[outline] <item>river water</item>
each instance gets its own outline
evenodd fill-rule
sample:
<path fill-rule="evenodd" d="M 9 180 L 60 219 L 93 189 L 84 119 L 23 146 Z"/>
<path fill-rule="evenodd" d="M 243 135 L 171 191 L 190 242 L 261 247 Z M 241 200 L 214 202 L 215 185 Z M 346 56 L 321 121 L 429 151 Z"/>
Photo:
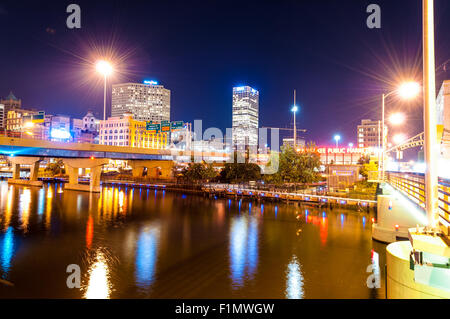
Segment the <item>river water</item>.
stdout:
<path fill-rule="evenodd" d="M 371 241 L 371 213 L 340 209 L 322 209 L 292 204 L 225 199 L 210 199 L 202 196 L 156 190 L 104 187 L 101 194 L 93 194 L 63 190 L 63 184 L 47 184 L 42 188 L 15 186 L 0 181 L 0 298 L 276 298 L 384 298 L 385 245 Z M 81 288 L 68 288 L 67 281 L 74 284 L 77 272 L 73 265 L 79 265 Z M 368 289 L 367 277 L 380 277 L 380 284 Z M 372 273 L 366 271 L 372 263 Z"/>

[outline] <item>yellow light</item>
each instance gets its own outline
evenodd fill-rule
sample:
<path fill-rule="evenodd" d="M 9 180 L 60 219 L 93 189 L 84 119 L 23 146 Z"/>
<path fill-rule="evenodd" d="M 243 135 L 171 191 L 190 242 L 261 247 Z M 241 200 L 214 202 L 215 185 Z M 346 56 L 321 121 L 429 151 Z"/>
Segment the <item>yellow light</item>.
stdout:
<path fill-rule="evenodd" d="M 393 113 L 389 118 L 389 122 L 394 125 L 399 125 L 404 123 L 405 121 L 405 117 L 403 113 Z"/>
<path fill-rule="evenodd" d="M 26 131 L 25 133 L 28 135 L 32 136 L 34 134 L 32 132 Z"/>
<path fill-rule="evenodd" d="M 27 128 L 32 128 L 34 125 L 34 123 L 32 122 L 25 122 L 24 127 Z"/>
<path fill-rule="evenodd" d="M 107 262 L 105 256 L 99 252 L 94 263 L 89 270 L 89 280 L 85 295 L 84 297 L 87 299 L 108 299 L 110 296 L 110 289 L 111 291 L 109 280 L 109 270 Z"/>
<path fill-rule="evenodd" d="M 96 63 L 96 70 L 100 73 L 105 76 L 109 76 L 113 71 L 113 67 L 112 66 L 109 62 L 102 60 L 101 60 Z"/>
<path fill-rule="evenodd" d="M 404 83 L 399 87 L 398 92 L 399 96 L 404 99 L 411 99 L 415 97 L 420 94 L 421 86 L 416 82 L 407 82 L 405 83 Z"/>
<path fill-rule="evenodd" d="M 396 134 L 393 138 L 393 140 L 395 144 L 399 144 L 406 140 L 406 136 L 403 134 Z"/>

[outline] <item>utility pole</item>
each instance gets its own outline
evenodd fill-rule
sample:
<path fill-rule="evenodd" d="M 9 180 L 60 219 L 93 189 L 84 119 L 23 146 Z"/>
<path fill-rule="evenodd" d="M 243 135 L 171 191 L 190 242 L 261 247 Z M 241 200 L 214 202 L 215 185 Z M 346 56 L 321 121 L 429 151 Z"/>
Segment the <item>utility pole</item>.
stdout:
<path fill-rule="evenodd" d="M 296 122 L 296 91 L 294 88 L 294 139 L 293 143 L 294 147 L 294 151 L 296 148 L 296 144 L 297 140 L 296 142 L 297 137 Z"/>

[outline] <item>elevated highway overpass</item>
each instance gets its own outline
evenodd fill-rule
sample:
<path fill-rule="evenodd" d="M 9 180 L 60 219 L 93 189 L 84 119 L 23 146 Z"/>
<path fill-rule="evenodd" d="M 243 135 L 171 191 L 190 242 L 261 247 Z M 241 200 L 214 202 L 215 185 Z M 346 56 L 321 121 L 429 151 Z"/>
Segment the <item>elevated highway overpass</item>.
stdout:
<path fill-rule="evenodd" d="M 69 183 L 65 185 L 65 189 L 70 189 L 96 192 L 100 192 L 100 181 L 101 167 L 111 160 L 126 160 L 132 168 L 134 176 L 142 176 L 144 169 L 151 171 L 157 170 L 162 179 L 170 177 L 175 161 L 182 162 L 190 162 L 191 158 L 212 160 L 218 162 L 226 162 L 229 158 L 229 153 L 208 152 L 139 148 L 81 143 L 70 143 L 21 138 L 0 137 L 0 155 L 6 156 L 13 165 L 13 177 L 8 181 L 12 183 L 39 186 L 43 183 L 37 180 L 37 175 L 39 168 L 39 163 L 46 158 L 55 158 L 62 159 L 69 177 Z M 78 184 L 78 174 L 79 168 L 89 168 L 91 172 L 90 186 Z M 20 180 L 20 165 L 30 165 L 30 180 Z"/>

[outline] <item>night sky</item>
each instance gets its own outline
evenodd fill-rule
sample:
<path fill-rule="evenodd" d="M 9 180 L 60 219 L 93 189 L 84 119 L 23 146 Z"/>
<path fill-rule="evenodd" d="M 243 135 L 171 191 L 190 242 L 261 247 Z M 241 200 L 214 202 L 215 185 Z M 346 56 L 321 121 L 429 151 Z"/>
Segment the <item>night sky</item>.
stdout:
<path fill-rule="evenodd" d="M 249 85 L 260 91 L 260 126 L 292 127 L 293 118 L 289 110 L 293 102 L 293 90 L 297 89 L 297 101 L 301 108 L 297 116 L 298 126 L 308 130 L 304 137 L 320 144 L 331 144 L 334 133 L 340 133 L 345 144 L 356 141 L 356 127 L 362 118 L 378 119 L 380 115 L 381 93 L 392 91 L 400 79 L 422 80 L 422 33 L 420 0 L 383 0 L 235 1 L 134 1 L 16 1 L 0 1 L 0 96 L 7 96 L 10 90 L 23 101 L 23 107 L 41 109 L 51 114 L 65 114 L 80 117 L 90 108 L 102 117 L 103 91 L 100 75 L 96 74 L 93 65 L 98 56 L 111 54 L 117 62 L 117 71 L 110 83 L 118 83 L 126 81 L 141 82 L 145 79 L 155 79 L 172 91 L 171 119 L 189 121 L 202 118 L 204 128 L 214 126 L 223 129 L 231 127 L 232 86 Z M 436 0 L 436 67 L 450 59 L 450 0 Z M 388 103 L 389 110 L 402 109 L 409 113 L 408 126 L 401 131 L 410 135 L 421 131 L 421 100 L 405 103 L 393 98 Z M 366 27 L 366 7 L 371 3 L 380 4 L 382 12 L 382 28 L 377 30 Z M 66 26 L 66 6 L 74 2 L 81 6 L 82 28 L 69 30 Z M 445 79 L 450 79 L 450 64 L 438 70 L 437 87 Z"/>

